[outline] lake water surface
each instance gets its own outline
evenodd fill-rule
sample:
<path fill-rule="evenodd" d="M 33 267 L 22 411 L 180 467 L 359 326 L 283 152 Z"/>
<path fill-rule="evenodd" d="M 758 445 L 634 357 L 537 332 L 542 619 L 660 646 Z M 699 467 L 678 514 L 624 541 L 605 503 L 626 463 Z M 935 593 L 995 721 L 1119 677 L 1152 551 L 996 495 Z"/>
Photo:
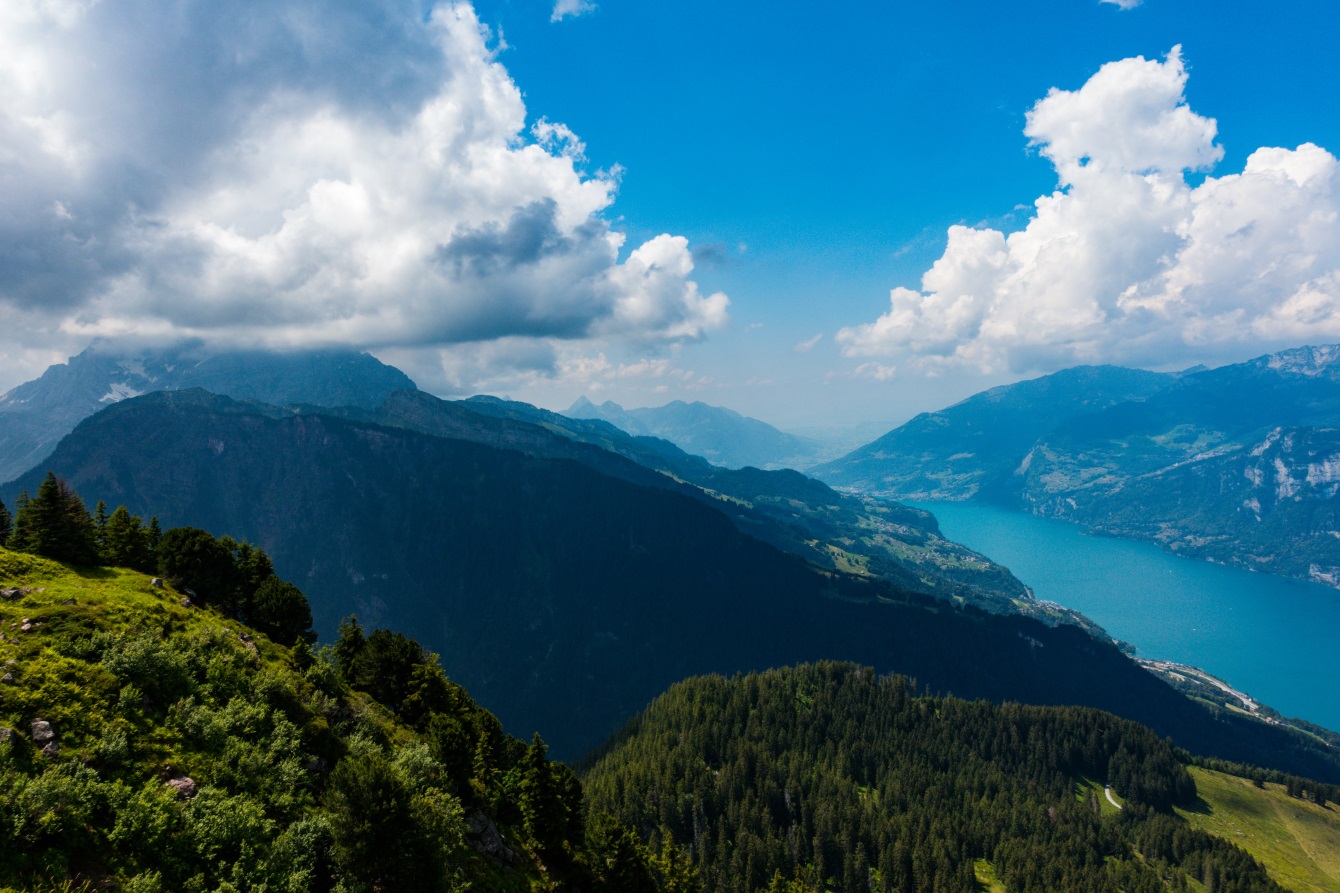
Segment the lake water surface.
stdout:
<path fill-rule="evenodd" d="M 960 502 L 916 504 L 936 514 L 944 534 L 1007 567 L 1039 597 L 1078 610 L 1098 622 L 1111 634 L 1136 646 L 1140 657 L 1171 660 L 1200 667 L 1287 716 L 1298 717 L 1340 731 L 1340 592 L 1329 587 L 1172 556 L 1150 544 L 1088 535 L 1075 525 L 1002 509 Z"/>

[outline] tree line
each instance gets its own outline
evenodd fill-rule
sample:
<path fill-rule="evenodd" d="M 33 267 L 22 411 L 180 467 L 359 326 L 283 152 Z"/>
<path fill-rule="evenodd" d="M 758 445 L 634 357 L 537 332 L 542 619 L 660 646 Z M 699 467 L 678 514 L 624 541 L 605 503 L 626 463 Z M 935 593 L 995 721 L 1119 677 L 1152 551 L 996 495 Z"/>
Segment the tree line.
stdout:
<path fill-rule="evenodd" d="M 1252 781 L 1255 787 L 1263 789 L 1266 783 L 1275 783 L 1283 786 L 1288 796 L 1312 802 L 1324 808 L 1328 802 L 1340 804 L 1340 786 L 1325 783 L 1284 772 L 1241 763 L 1199 756 L 1194 756 L 1189 759 L 1195 765 Z"/>
<path fill-rule="evenodd" d="M 0 500 L 0 542 L 13 551 L 23 552 L 82 567 L 122 567 L 160 576 L 201 605 L 208 605 L 255 628 L 281 644 L 292 646 L 300 640 L 310 644 L 315 642 L 310 605 L 302 590 L 277 576 L 270 558 L 261 548 L 189 526 L 162 531 L 155 515 L 146 523 L 122 505 L 109 514 L 100 500 L 91 514 L 74 488 L 50 471 L 32 497 L 25 490 L 17 499 L 13 515 Z"/>

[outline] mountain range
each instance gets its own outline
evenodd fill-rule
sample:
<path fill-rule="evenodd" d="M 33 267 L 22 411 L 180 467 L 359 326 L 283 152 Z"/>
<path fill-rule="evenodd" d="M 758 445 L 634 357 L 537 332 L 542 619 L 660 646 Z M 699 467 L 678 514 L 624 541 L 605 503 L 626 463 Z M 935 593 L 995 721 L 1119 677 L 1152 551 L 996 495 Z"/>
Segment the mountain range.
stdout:
<path fill-rule="evenodd" d="M 1078 523 L 1098 532 L 1152 541 L 1175 553 L 1336 585 L 1340 572 L 1340 346 L 1303 347 L 1220 368 L 1162 374 L 1114 367 L 1080 367 L 978 394 L 940 412 L 925 413 L 841 459 L 812 469 L 810 473 L 835 486 L 894 499 L 984 501 Z"/>
<path fill-rule="evenodd" d="M 153 391 L 203 388 L 222 395 L 277 404 L 377 407 L 392 391 L 416 387 L 404 373 L 364 353 L 349 350 L 263 351 L 207 351 L 202 344 L 191 342 L 162 347 L 130 347 L 119 343 L 101 342 L 70 358 L 68 363 L 50 366 L 43 375 L 0 396 L 0 481 L 11 480 L 38 464 L 78 422 L 116 401 Z"/>
<path fill-rule="evenodd" d="M 865 575 L 823 568 L 748 534 L 707 496 L 631 479 L 665 474 L 619 459 L 598 458 L 623 473 L 597 471 L 594 446 L 564 439 L 572 455 L 557 457 L 481 443 L 490 437 L 544 443 L 545 429 L 501 416 L 483 416 L 473 441 L 419 431 L 430 424 L 465 426 L 469 403 L 448 403 L 410 392 L 396 395 L 406 406 L 372 420 L 358 410 L 339 412 L 242 402 L 195 390 L 153 393 L 119 402 L 78 425 L 46 463 L 88 499 L 157 514 L 164 527 L 190 525 L 250 540 L 272 555 L 277 571 L 309 593 L 318 630 L 328 638 L 340 618 L 354 611 L 366 622 L 412 632 L 441 659 L 444 669 L 514 730 L 541 729 L 557 756 L 576 756 L 598 743 L 649 699 L 678 679 L 704 672 L 728 673 L 827 658 L 850 660 L 915 677 L 920 685 L 965 696 L 1048 704 L 1087 704 L 1141 721 L 1194 751 L 1340 780 L 1340 760 L 1316 739 L 1191 701 L 1138 666 L 1111 644 L 1071 625 L 1049 627 L 1026 617 L 992 615 Z M 34 489 L 27 476 L 15 486 Z"/>
<path fill-rule="evenodd" d="M 209 353 L 199 344 L 145 351 L 104 342 L 11 392 L 0 405 L 0 446 L 8 446 L 14 476 L 37 465 L 16 468 L 21 458 L 47 453 L 58 437 L 96 410 L 144 391 L 174 390 L 198 381 L 210 392 L 268 403 L 321 406 L 349 417 L 524 451 L 547 458 L 574 458 L 597 470 L 649 486 L 677 489 L 727 512 L 744 531 L 820 565 L 880 577 L 910 588 L 1002 613 L 1023 613 L 1052 622 L 1071 622 L 1097 630 L 1083 615 L 1038 602 L 1008 571 L 940 536 L 934 517 L 920 510 L 841 494 L 794 472 L 722 469 L 659 438 L 631 435 L 603 421 L 574 419 L 525 404 L 488 397 L 446 402 L 415 391 L 407 376 L 365 354 L 329 351 L 277 353 Z M 714 413 L 712 420 L 738 415 Z"/>
<path fill-rule="evenodd" d="M 751 466 L 762 468 L 802 468 L 817 462 L 823 446 L 817 441 L 784 432 L 762 421 L 744 416 L 732 410 L 699 402 L 674 401 L 659 407 L 626 409 L 609 400 L 597 405 L 582 396 L 562 413 L 572 418 L 603 420 L 630 434 L 657 437 L 669 441 L 689 453 L 703 457 L 716 465 L 731 468 Z"/>

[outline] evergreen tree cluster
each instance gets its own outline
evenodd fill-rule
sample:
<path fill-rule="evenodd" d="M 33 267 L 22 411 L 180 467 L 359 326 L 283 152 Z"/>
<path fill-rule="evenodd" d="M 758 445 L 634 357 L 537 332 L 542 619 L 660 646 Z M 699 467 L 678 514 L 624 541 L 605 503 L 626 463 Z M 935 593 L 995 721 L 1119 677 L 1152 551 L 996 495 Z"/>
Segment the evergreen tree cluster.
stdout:
<path fill-rule="evenodd" d="M 350 688 L 366 692 L 422 737 L 427 755 L 444 788 L 468 814 L 519 830 L 527 850 L 541 865 L 552 888 L 614 893 L 698 893 L 696 870 L 684 851 L 670 842 L 652 853 L 630 829 L 604 814 L 588 818 L 581 782 L 566 764 L 548 760 L 546 746 L 537 732 L 529 745 L 506 734 L 496 716 L 477 705 L 463 688 L 447 679 L 436 658 L 411 637 L 380 628 L 367 635 L 354 616 L 342 622 L 337 641 L 324 653 L 340 680 Z M 377 889 L 431 889 L 415 879 L 433 859 L 434 831 L 413 813 L 411 792 L 397 787 L 391 767 L 375 761 L 342 764 L 331 777 L 336 836 L 351 853 L 350 863 L 364 866 Z"/>
<path fill-rule="evenodd" d="M 63 480 L 49 472 L 33 498 L 25 492 L 18 497 L 12 526 L 5 541 L 10 549 L 33 553 L 61 562 L 83 566 L 95 566 L 101 563 L 96 526 L 85 505 L 76 492 Z"/>
<path fill-rule="evenodd" d="M 64 563 L 85 567 L 110 566 L 131 568 L 146 573 L 157 572 L 156 553 L 162 534 L 155 517 L 146 525 L 122 505 L 108 517 L 105 504 L 99 501 L 92 516 L 76 491 L 64 480 L 49 471 L 33 497 L 25 491 L 18 496 L 12 517 L 0 502 L 0 543 L 12 550 L 34 554 Z"/>
<path fill-rule="evenodd" d="M 1279 890 L 1260 865 L 1230 843 L 1196 830 L 1174 815 L 1172 806 L 1195 802 L 1196 788 L 1177 751 L 1144 727 L 1092 709 L 1020 706 L 915 695 L 907 681 L 848 664 L 827 663 L 735 677 L 700 677 L 676 685 L 624 729 L 582 775 L 593 806 L 629 822 L 655 847 L 669 840 L 688 849 L 710 893 L 888 893 L 908 891 L 977 891 L 988 872 L 1011 891 L 1184 891 L 1212 875 L 1217 893 Z M 1102 809 L 1104 782 L 1126 801 L 1120 813 Z"/>
<path fill-rule="evenodd" d="M 160 575 L 180 591 L 250 625 L 287 647 L 300 640 L 315 643 L 309 602 L 299 588 L 277 577 L 270 556 L 254 545 L 186 526 L 162 532 L 155 516 L 146 524 L 122 505 L 109 515 L 101 500 L 91 515 L 76 491 L 50 471 L 34 495 L 20 494 L 13 519 L 0 502 L 0 539 L 9 549 L 83 567 L 122 567 Z"/>

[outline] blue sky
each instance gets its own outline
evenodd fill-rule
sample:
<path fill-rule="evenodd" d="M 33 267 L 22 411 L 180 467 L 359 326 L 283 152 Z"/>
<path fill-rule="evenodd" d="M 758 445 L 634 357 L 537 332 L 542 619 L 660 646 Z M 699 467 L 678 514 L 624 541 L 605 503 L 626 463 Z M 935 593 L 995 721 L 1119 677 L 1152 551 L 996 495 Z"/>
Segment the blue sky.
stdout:
<path fill-rule="evenodd" d="M 1086 361 L 1166 367 L 1237 360 L 1296 343 L 1340 340 L 1340 209 L 1337 13 L 1325 2 L 1242 3 L 1148 0 L 1127 10 L 1106 1 L 849 5 L 835 12 L 803 5 L 482 0 L 469 4 L 359 6 L 295 0 L 205 10 L 148 0 L 96 4 L 0 2 L 0 60 L 1 202 L 10 209 L 0 234 L 0 390 L 99 337 L 163 340 L 185 335 L 245 344 L 352 343 L 405 367 L 423 386 L 445 395 L 490 391 L 560 408 L 580 394 L 637 407 L 679 398 L 724 404 L 785 426 L 896 422 L 988 386 Z"/>

